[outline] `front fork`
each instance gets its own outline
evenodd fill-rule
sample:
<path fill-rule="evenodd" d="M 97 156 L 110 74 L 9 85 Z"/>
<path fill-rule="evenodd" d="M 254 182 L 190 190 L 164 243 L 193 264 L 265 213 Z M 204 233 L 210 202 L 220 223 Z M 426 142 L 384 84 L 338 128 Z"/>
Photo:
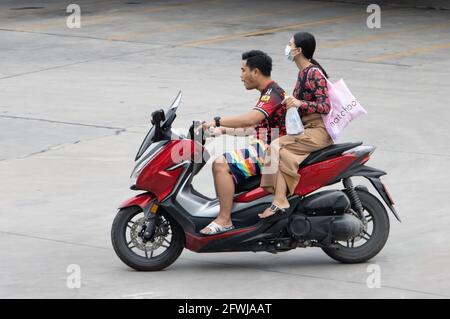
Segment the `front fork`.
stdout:
<path fill-rule="evenodd" d="M 152 239 L 153 239 L 155 233 L 157 218 L 156 210 L 154 213 L 153 209 L 154 205 L 157 205 L 152 201 L 144 210 L 144 215 L 146 219 L 145 225 L 146 225 L 145 231 L 142 235 L 144 241 L 148 241 Z"/>
<path fill-rule="evenodd" d="M 367 223 L 366 218 L 363 212 L 363 207 L 358 195 L 355 189 L 350 177 L 345 177 L 347 178 L 343 178 L 343 184 L 345 188 L 347 194 L 353 207 L 354 207 L 360 219 L 363 223 L 365 226 Z"/>

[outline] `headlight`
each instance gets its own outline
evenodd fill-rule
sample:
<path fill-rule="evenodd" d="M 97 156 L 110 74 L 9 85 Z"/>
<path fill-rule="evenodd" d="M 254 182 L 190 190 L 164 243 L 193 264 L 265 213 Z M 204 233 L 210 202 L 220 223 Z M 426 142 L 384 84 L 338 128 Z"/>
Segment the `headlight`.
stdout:
<path fill-rule="evenodd" d="M 136 166 L 131 174 L 130 179 L 130 186 L 132 189 L 134 185 L 135 186 L 137 179 L 139 176 L 141 172 L 146 165 L 153 157 L 151 157 L 144 161 L 143 161 Z"/>
<path fill-rule="evenodd" d="M 130 177 L 130 188 L 134 188 L 138 177 L 140 173 L 141 172 L 133 172 Z"/>
<path fill-rule="evenodd" d="M 163 145 L 167 143 L 167 141 L 159 141 L 161 142 L 154 143 L 146 150 L 137 164 L 133 170 L 130 176 L 130 188 L 132 188 L 133 189 L 139 176 L 143 169 L 159 152 L 162 148 Z"/>

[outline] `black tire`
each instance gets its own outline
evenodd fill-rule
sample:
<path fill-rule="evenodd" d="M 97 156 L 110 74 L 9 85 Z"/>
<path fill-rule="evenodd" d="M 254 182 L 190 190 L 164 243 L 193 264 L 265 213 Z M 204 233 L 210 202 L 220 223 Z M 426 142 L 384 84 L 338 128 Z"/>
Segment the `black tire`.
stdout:
<path fill-rule="evenodd" d="M 321 248 L 327 255 L 336 260 L 343 263 L 349 264 L 366 262 L 378 254 L 384 246 L 388 238 L 390 227 L 389 217 L 384 206 L 376 196 L 364 191 L 358 190 L 357 193 L 361 201 L 364 211 L 372 216 L 373 220 L 373 228 L 372 235 L 369 240 L 359 247 L 350 247 L 339 244 L 339 248 Z"/>
<path fill-rule="evenodd" d="M 163 253 L 155 257 L 147 258 L 145 256 L 141 256 L 131 250 L 127 244 L 126 233 L 128 223 L 135 216 L 142 213 L 142 208 L 134 206 L 125 208 L 119 210 L 113 222 L 111 232 L 111 237 L 113 248 L 120 259 L 127 265 L 135 270 L 144 271 L 159 271 L 171 265 L 180 255 L 184 247 L 184 233 L 182 229 L 175 220 L 165 214 L 161 214 L 169 223 L 172 232 L 169 246 Z"/>

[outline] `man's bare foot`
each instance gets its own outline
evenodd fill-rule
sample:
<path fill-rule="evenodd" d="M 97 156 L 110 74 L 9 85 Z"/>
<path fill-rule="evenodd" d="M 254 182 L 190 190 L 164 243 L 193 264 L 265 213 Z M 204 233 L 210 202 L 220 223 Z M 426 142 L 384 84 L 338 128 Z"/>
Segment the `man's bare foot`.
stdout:
<path fill-rule="evenodd" d="M 274 213 L 274 211 L 270 209 L 270 205 L 263 213 L 257 215 L 262 219 L 272 216 Z M 284 203 L 279 203 L 275 201 L 271 204 L 275 205 L 280 208 L 284 209 L 288 209 L 290 206 L 288 201 L 282 202 Z"/>

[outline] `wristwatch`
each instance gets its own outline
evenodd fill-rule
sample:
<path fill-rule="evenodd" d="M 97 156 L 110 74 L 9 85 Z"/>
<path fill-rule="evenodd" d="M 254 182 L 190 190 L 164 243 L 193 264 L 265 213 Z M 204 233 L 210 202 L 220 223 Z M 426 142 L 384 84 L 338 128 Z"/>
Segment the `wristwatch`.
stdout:
<path fill-rule="evenodd" d="M 220 116 L 216 116 L 215 118 L 214 116 L 215 125 L 216 127 L 220 127 L 221 125 L 220 126 L 220 121 L 221 117 Z"/>

